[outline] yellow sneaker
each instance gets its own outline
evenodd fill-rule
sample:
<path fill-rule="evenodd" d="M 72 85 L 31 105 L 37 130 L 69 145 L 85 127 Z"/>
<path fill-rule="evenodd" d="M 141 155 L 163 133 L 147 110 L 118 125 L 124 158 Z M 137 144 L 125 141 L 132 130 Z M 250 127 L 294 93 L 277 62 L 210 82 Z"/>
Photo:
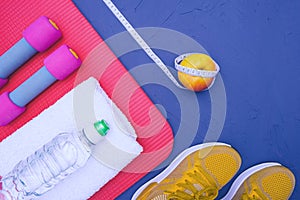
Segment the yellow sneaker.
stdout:
<path fill-rule="evenodd" d="M 223 200 L 257 200 L 288 200 L 293 191 L 295 184 L 295 178 L 292 172 L 287 168 L 282 166 L 278 163 L 262 163 L 264 164 L 257 165 L 247 170 L 240 175 L 233 183 L 231 188 Z"/>
<path fill-rule="evenodd" d="M 194 146 L 184 151 L 179 155 L 176 158 L 166 169 L 157 176 L 139 188 L 133 196 L 131 200 L 194 200 L 201 199 L 206 200 L 215 199 L 218 195 L 218 191 L 236 174 L 240 167 L 241 163 L 240 155 L 229 145 L 222 143 L 207 143 L 195 146 Z"/>

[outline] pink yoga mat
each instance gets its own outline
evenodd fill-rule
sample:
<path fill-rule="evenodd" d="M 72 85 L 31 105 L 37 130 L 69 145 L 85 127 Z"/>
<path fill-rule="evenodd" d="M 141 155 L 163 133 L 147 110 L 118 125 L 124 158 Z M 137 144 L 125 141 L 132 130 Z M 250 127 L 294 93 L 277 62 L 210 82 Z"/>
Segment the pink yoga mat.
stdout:
<path fill-rule="evenodd" d="M 133 78 L 128 74 L 126 69 L 114 55 L 106 45 L 102 45 L 98 53 L 105 55 L 101 58 L 104 63 L 108 62 L 109 66 L 99 73 L 102 65 L 97 63 L 97 69 L 84 70 L 84 65 L 80 72 L 80 77 L 76 72 L 65 80 L 57 82 L 28 105 L 25 113 L 10 124 L 4 127 L 0 127 L 0 142 L 4 139 L 54 103 L 81 81 L 90 76 L 97 77 L 101 85 L 112 99 L 122 110 L 130 120 L 136 129 L 138 136 L 138 142 L 144 147 L 144 152 L 112 180 L 90 199 L 114 199 L 131 186 L 146 174 L 146 172 L 154 168 L 164 160 L 168 156 L 172 149 L 173 143 L 173 135 L 170 126 L 146 95 Z M 22 32 L 29 24 L 43 14 L 55 21 L 63 33 L 63 38 L 57 43 L 45 52 L 35 56 L 12 75 L 9 78 L 8 84 L 0 90 L 0 93 L 13 90 L 40 68 L 43 64 L 43 59 L 61 45 L 66 43 L 76 51 L 83 61 L 93 49 L 103 41 L 87 21 L 81 14 L 71 1 L 63 0 L 46 0 L 36 1 L 32 0 L 20 1 L 15 1 L 8 0 L 4 1 L 0 1 L 0 7 L 1 11 L 0 18 L 0 56 L 16 42 L 22 38 Z"/>

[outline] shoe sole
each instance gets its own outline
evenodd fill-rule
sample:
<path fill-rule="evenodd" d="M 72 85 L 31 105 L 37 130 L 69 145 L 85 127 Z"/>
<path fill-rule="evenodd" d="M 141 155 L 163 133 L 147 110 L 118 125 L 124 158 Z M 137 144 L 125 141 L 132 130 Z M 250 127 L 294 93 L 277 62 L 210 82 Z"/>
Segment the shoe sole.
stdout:
<path fill-rule="evenodd" d="M 238 176 L 236 180 L 233 183 L 229 191 L 226 195 L 226 196 L 221 199 L 222 200 L 231 200 L 234 196 L 240 187 L 248 177 L 249 177 L 253 174 L 263 169 L 270 167 L 277 166 L 281 166 L 281 164 L 274 162 L 268 162 L 270 163 L 265 163 L 254 166 L 248 169 Z"/>
<path fill-rule="evenodd" d="M 148 185 L 154 182 L 160 183 L 158 182 L 160 182 L 170 174 L 186 157 L 187 156 L 198 150 L 200 150 L 208 147 L 217 146 L 224 146 L 231 147 L 231 145 L 223 143 L 217 142 L 212 142 L 210 143 L 206 143 L 194 146 L 187 149 L 182 152 L 176 157 L 174 161 L 172 161 L 170 165 L 163 171 L 158 175 L 146 183 L 137 190 L 134 194 L 132 198 L 132 200 L 136 200 L 137 198 Z"/>

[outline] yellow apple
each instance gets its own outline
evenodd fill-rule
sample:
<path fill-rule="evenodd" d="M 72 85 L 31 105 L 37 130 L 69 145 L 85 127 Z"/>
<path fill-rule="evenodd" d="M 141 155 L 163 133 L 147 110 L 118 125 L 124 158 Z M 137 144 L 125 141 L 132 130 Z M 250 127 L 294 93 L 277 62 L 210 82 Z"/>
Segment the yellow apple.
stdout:
<path fill-rule="evenodd" d="M 192 68 L 200 70 L 212 71 L 216 71 L 216 66 L 214 62 L 211 57 L 205 54 L 191 54 L 185 58 L 181 61 L 180 65 L 190 68 Z M 179 71 L 178 72 L 178 77 L 181 83 L 187 88 L 194 91 L 201 91 L 207 89 L 212 83 L 214 78 L 207 78 L 196 76 L 192 76 Z"/>

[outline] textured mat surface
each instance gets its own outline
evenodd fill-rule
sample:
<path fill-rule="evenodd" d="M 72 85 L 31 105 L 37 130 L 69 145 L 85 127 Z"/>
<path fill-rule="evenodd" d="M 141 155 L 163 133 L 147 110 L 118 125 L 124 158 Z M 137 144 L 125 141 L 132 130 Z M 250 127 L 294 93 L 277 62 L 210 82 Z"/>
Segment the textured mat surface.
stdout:
<path fill-rule="evenodd" d="M 144 148 L 144 153 L 139 157 L 113 180 L 92 197 L 95 199 L 113 199 L 145 175 L 145 171 L 138 171 L 141 173 L 130 173 L 142 168 L 149 170 L 155 167 L 167 157 L 171 150 L 173 142 L 173 138 L 172 131 L 169 125 L 160 113 L 123 66 L 106 45 L 102 45 L 92 52 L 104 55 L 100 59 L 101 63 L 109 63 L 103 71 L 100 64 L 94 60 L 88 59 L 80 71 L 80 76 L 73 74 L 65 80 L 56 83 L 43 93 L 27 106 L 27 111 L 20 117 L 7 126 L 0 128 L 0 142 L 4 139 L 52 104 L 69 91 L 78 83 L 90 76 L 98 78 L 102 87 L 127 116 L 136 128 L 140 143 Z M 75 50 L 83 61 L 87 56 L 97 45 L 101 44 L 102 40 L 76 8 L 71 1 L 59 0 L 54 1 L 48 0 L 40 1 L 0 1 L 1 14 L 0 19 L 0 55 L 3 53 L 22 37 L 22 30 L 29 24 L 41 15 L 45 15 L 55 21 L 63 33 L 63 37 L 60 41 L 45 52 L 37 55 L 9 77 L 9 82 L 0 92 L 9 91 L 14 89 L 35 72 L 43 65 L 43 59 L 61 45 L 65 43 Z M 98 65 L 95 69 L 91 67 Z"/>

